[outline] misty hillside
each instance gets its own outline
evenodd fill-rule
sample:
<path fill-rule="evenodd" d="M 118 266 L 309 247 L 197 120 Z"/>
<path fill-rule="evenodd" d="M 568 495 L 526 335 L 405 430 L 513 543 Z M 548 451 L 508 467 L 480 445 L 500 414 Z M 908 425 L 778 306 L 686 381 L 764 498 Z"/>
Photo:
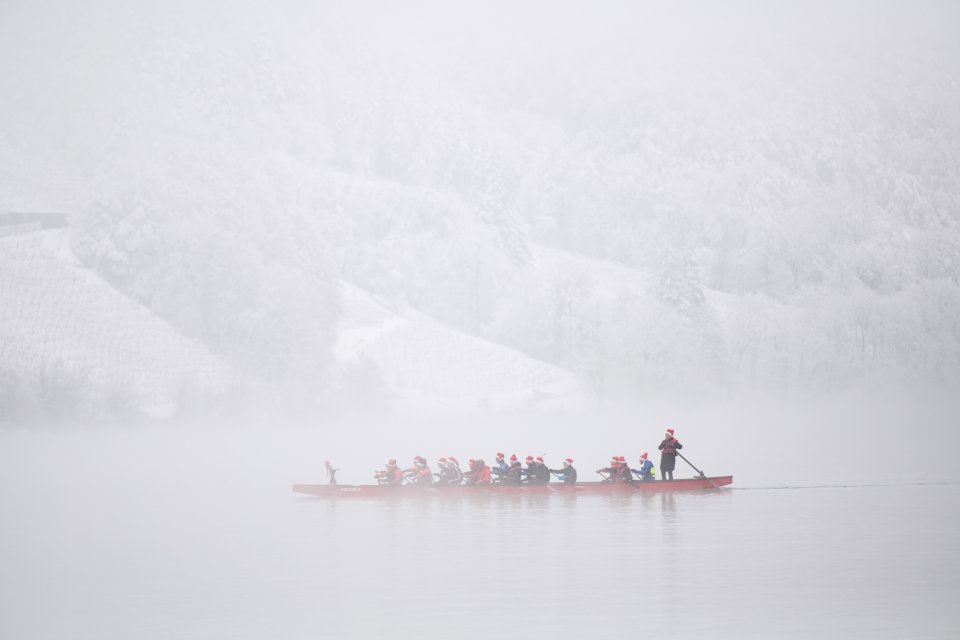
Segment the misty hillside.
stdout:
<path fill-rule="evenodd" d="M 745 1 L 722 4 L 599 3 L 587 13 L 575 3 L 449 7 L 433 1 L 399 8 L 367 2 L 345 5 L 182 3 L 137 7 L 107 1 L 45 13 L 42 3 L 6 2 L 0 12 L 0 82 L 17 88 L 0 106 L 0 169 L 5 177 L 0 210 L 44 208 L 55 192 L 71 211 L 71 246 L 81 263 L 245 377 L 269 381 L 297 397 L 318 397 L 364 382 L 394 390 L 431 370 L 417 385 L 443 396 L 502 373 L 497 362 L 526 358 L 524 390 L 573 374 L 586 397 L 618 401 L 670 390 L 721 396 L 734 391 L 817 393 L 861 386 L 953 386 L 960 373 L 960 48 L 957 8 L 931 1 L 908 11 L 895 3 L 786 3 L 773 7 Z M 368 347 L 351 370 L 339 357 L 357 290 L 405 314 Z"/>
<path fill-rule="evenodd" d="M 344 311 L 336 351 L 345 368 L 344 391 L 364 397 L 369 401 L 426 407 L 438 404 L 461 409 L 510 409 L 543 406 L 554 408 L 582 404 L 584 394 L 576 377 L 572 373 L 532 358 L 520 352 L 448 328 L 420 313 L 410 310 L 395 310 L 352 286 L 347 286 L 344 298 Z"/>
<path fill-rule="evenodd" d="M 3 382 L 0 417 L 30 418 L 34 412 L 44 419 L 86 414 L 108 418 L 136 416 L 145 411 L 165 415 L 202 397 L 224 395 L 233 383 L 231 370 L 199 344 L 190 341 L 152 312 L 106 285 L 97 275 L 82 267 L 70 253 L 64 231 L 26 233 L 0 237 L 0 378 Z"/>
<path fill-rule="evenodd" d="M 136 416 L 144 412 L 159 416 L 190 409 L 191 403 L 208 396 L 231 396 L 237 392 L 240 374 L 198 343 L 185 338 L 173 327 L 84 268 L 72 254 L 66 232 L 11 228 L 10 234 L 0 238 L 0 265 L 6 277 L 0 282 L 0 373 L 4 381 L 4 415 L 23 419 L 34 413 L 52 412 L 51 418 L 75 414 L 111 418 Z M 510 349 L 449 329 L 419 312 L 395 309 L 346 284 L 335 349 L 340 377 L 333 394 L 343 402 L 371 402 L 389 406 L 421 406 L 438 401 L 456 409 L 506 409 L 579 403 L 584 397 L 575 375 Z"/>

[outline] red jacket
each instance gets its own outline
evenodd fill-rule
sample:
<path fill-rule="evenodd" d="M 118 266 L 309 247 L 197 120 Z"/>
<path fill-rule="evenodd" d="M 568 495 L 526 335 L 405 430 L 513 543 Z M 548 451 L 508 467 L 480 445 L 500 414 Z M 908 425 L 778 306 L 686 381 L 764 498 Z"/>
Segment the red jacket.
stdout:
<path fill-rule="evenodd" d="M 417 484 L 432 484 L 433 482 L 432 472 L 428 466 L 424 465 L 425 466 L 416 466 L 406 470 L 405 473 L 410 472 L 412 476 L 412 481 Z"/>

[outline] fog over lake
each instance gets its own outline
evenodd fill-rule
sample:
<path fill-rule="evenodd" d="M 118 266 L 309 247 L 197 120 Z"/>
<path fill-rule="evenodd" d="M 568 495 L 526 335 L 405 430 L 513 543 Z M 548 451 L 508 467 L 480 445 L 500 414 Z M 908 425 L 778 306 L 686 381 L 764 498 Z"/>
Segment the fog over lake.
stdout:
<path fill-rule="evenodd" d="M 954 463 L 960 405 L 960 6 L 953 2 L 464 2 L 90 2 L 0 1 L 0 639 L 268 638 L 646 634 L 676 638 L 954 638 L 960 636 L 960 471 Z M 439 460 L 539 456 L 554 470 L 571 457 L 582 482 L 596 482 L 613 455 L 636 467 L 643 452 L 660 468 L 659 445 L 669 427 L 683 446 L 675 477 L 734 476 L 724 488 L 597 493 L 415 489 L 365 500 L 292 493 L 293 484 L 326 485 L 329 460 L 341 485 L 370 485 L 389 459 L 409 468 L 420 455 L 435 472 Z"/>

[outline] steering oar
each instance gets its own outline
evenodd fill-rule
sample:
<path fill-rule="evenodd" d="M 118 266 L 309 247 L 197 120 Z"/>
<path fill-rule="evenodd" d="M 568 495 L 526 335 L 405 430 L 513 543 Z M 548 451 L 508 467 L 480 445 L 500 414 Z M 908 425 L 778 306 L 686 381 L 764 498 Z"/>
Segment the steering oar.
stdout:
<path fill-rule="evenodd" d="M 719 489 L 720 487 L 714 483 L 711 479 L 706 476 L 703 471 L 699 469 L 695 466 L 677 450 L 676 455 L 682 459 L 698 473 L 701 479 L 705 479 L 715 488 Z"/>

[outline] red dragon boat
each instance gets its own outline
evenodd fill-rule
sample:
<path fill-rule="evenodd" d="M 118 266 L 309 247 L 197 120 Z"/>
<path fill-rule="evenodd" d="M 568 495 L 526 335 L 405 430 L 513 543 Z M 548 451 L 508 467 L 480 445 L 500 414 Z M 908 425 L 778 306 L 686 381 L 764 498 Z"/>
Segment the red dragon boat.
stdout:
<path fill-rule="evenodd" d="M 377 485 L 302 484 L 293 484 L 293 492 L 326 498 L 373 497 L 382 498 L 437 496 L 452 496 L 502 494 L 563 494 L 572 495 L 650 493 L 697 490 L 715 490 L 733 483 L 733 476 L 702 476 L 688 479 L 641 481 L 626 483 L 602 482 L 580 482 L 573 484 L 558 482 L 543 484 L 523 484 L 517 485 L 500 483 L 480 484 L 463 484 L 403 485 L 399 486 Z"/>

